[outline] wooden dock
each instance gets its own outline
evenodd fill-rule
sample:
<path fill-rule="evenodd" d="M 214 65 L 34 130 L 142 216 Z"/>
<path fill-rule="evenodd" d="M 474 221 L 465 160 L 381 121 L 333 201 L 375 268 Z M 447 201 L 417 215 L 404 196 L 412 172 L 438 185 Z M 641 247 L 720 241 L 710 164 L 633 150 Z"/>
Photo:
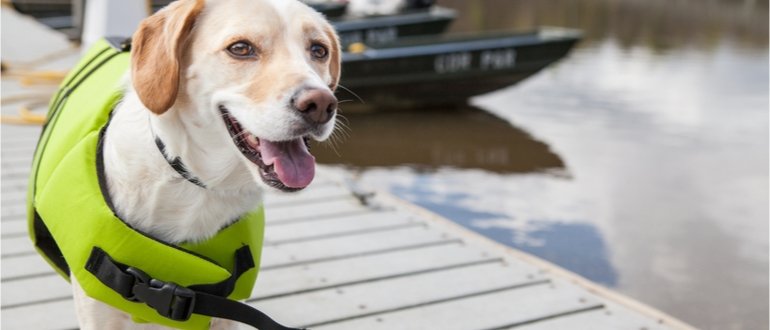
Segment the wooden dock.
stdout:
<path fill-rule="evenodd" d="M 554 266 L 488 240 L 435 215 L 383 193 L 354 193 L 332 172 L 320 167 L 318 180 L 307 191 L 289 195 L 270 194 L 266 199 L 267 213 L 266 240 L 259 279 L 249 302 L 283 323 L 320 329 L 665 329 L 689 327 L 670 317 L 599 287 Z M 3 329 L 77 329 L 69 285 L 51 270 L 34 250 L 27 236 L 24 204 L 30 160 L 40 127 L 2 125 L 2 217 L 1 232 L 2 292 L 1 317 Z"/>

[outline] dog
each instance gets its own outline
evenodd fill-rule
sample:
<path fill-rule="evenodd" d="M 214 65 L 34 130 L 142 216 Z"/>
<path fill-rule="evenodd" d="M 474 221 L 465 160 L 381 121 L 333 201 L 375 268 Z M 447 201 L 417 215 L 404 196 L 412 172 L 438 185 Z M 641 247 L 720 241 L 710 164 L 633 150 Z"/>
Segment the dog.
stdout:
<path fill-rule="evenodd" d="M 133 228 L 170 244 L 201 241 L 211 237 L 231 222 L 261 205 L 264 189 L 274 189 L 289 192 L 305 189 L 314 178 L 315 164 L 306 144 L 308 139 L 325 140 L 333 133 L 337 114 L 337 100 L 333 94 L 339 82 L 341 52 L 335 31 L 322 15 L 296 0 L 178 0 L 142 21 L 132 38 L 130 77 L 122 100 L 113 111 L 111 122 L 104 133 L 103 158 L 107 187 L 117 215 Z M 133 323 L 129 315 L 87 296 L 73 275 L 73 293 L 78 320 L 82 329 L 124 329 L 161 327 Z M 215 318 L 210 325 L 218 329 L 233 329 L 238 323 Z M 195 181 L 185 177 L 168 163 L 170 159 L 178 159 Z M 158 152 L 157 140 L 163 141 L 163 153 Z"/>

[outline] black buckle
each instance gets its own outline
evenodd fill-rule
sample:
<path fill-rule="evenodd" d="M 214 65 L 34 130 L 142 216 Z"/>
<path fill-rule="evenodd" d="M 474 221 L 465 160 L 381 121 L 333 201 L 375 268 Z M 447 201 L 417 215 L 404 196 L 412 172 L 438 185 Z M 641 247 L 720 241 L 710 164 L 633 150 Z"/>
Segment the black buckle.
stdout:
<path fill-rule="evenodd" d="M 139 269 L 132 267 L 127 267 L 126 272 L 134 276 L 135 280 L 132 290 L 132 296 L 126 298 L 136 302 L 142 302 L 155 309 L 161 315 L 167 318 L 177 321 L 185 321 L 190 318 L 194 308 L 195 302 L 195 291 L 172 282 L 166 282 L 151 278 L 145 273 Z"/>

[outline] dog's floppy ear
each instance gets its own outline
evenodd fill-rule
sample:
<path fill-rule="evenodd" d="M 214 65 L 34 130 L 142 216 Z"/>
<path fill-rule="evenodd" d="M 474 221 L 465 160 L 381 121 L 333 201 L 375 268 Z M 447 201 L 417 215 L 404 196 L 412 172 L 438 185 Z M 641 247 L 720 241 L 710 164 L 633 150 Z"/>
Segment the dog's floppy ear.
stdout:
<path fill-rule="evenodd" d="M 342 53 L 338 37 L 335 31 L 331 26 L 327 24 L 324 29 L 330 40 L 332 44 L 331 47 L 331 54 L 329 66 L 330 73 L 332 80 L 330 87 L 332 91 L 336 90 L 338 85 L 341 73 L 341 53 Z"/>
<path fill-rule="evenodd" d="M 176 100 L 179 83 L 181 57 L 196 18 L 203 8 L 204 0 L 179 0 L 142 21 L 132 39 L 131 70 L 133 86 L 142 103 L 150 110 L 157 114 L 162 114 L 170 108 Z"/>

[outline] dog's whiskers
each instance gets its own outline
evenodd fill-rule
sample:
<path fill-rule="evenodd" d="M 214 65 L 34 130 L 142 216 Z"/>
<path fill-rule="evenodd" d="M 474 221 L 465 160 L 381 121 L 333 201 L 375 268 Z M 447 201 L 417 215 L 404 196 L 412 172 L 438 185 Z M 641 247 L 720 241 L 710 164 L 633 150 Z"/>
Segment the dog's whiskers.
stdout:
<path fill-rule="evenodd" d="M 350 93 L 360 101 L 360 102 L 365 104 L 366 102 L 358 95 L 354 92 L 348 88 L 340 84 L 338 84 L 339 87 L 349 92 Z"/>
<path fill-rule="evenodd" d="M 335 128 L 334 132 L 336 133 L 345 134 L 348 138 L 349 136 L 350 129 L 349 124 L 349 119 L 344 116 L 345 115 L 339 114 L 338 113 L 338 118 L 340 119 L 335 122 Z"/>
<path fill-rule="evenodd" d="M 350 137 L 350 132 L 349 121 L 346 117 L 339 113 L 337 114 L 338 120 L 335 121 L 335 128 L 331 136 L 329 137 L 327 145 L 332 149 L 337 156 L 341 156 L 338 149 L 338 144 L 343 142 L 346 139 Z"/>

